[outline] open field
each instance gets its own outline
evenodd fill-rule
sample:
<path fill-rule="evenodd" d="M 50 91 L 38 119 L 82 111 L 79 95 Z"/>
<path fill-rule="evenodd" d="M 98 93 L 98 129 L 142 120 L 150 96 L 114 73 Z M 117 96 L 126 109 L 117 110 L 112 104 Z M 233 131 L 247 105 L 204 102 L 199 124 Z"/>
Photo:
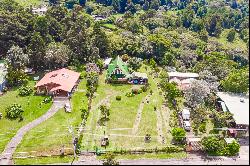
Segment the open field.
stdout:
<path fill-rule="evenodd" d="M 18 165 L 38 165 L 45 164 L 62 163 L 70 163 L 72 162 L 74 157 L 72 156 L 66 156 L 62 157 L 41 157 L 35 158 L 19 159 L 15 159 L 15 164 Z M 77 160 L 77 159 L 78 158 L 74 159 Z"/>
<path fill-rule="evenodd" d="M 45 4 L 46 3 L 45 0 L 14 0 L 23 6 L 28 7 L 31 5 L 34 6 L 38 6 L 42 4 Z"/>
<path fill-rule="evenodd" d="M 109 136 L 110 144 L 105 148 L 108 150 L 113 150 L 123 148 L 123 149 L 132 148 L 143 148 L 158 147 L 166 145 L 170 143 L 170 139 L 164 144 L 161 144 L 158 139 L 159 132 L 157 129 L 157 125 L 158 121 L 161 121 L 160 126 L 164 137 L 169 137 L 166 132 L 170 128 L 162 123 L 163 120 L 161 115 L 159 120 L 157 118 L 157 114 L 154 110 L 154 106 L 160 111 L 163 102 L 162 97 L 159 93 L 156 84 L 159 80 L 151 78 L 150 70 L 146 71 L 144 67 L 139 70 L 142 72 L 147 72 L 149 79 L 150 87 L 154 93 L 150 95 L 150 90 L 134 96 L 135 97 L 129 97 L 125 96 L 126 92 L 130 92 L 132 88 L 138 88 L 142 85 L 113 85 L 104 83 L 105 72 L 100 77 L 100 83 L 97 93 L 97 97 L 93 101 L 93 105 L 95 105 L 110 94 L 113 95 L 108 97 L 108 102 L 106 103 L 110 108 L 110 115 L 109 120 L 105 126 L 101 126 L 97 123 L 101 116 L 101 111 L 97 108 L 90 113 L 90 116 L 87 122 L 86 129 L 83 135 L 82 150 L 95 150 L 96 146 L 99 149 L 105 149 L 102 147 L 100 147 L 100 141 L 102 136 L 103 138 L 104 133 Z M 150 134 L 152 138 L 150 143 L 145 143 L 144 138 L 146 134 Z M 142 107 L 142 109 L 138 123 L 136 118 L 138 115 L 139 107 Z M 118 95 L 122 96 L 121 97 L 121 101 L 118 101 L 114 98 Z M 145 99 L 147 95 L 149 103 L 145 103 Z M 132 130 L 138 130 L 135 132 Z M 135 123 L 137 123 L 137 128 Z"/>
<path fill-rule="evenodd" d="M 20 97 L 18 94 L 18 89 L 12 89 L 14 90 L 10 90 L 2 96 L 0 98 L 0 112 L 3 113 L 3 119 L 0 120 L 0 152 L 2 152 L 7 144 L 14 135 L 15 135 L 19 128 L 21 128 L 21 127 L 44 114 L 50 107 L 52 103 L 44 104 L 43 103 L 40 107 L 40 104 L 43 100 L 46 97 L 42 96 L 39 96 L 33 95 L 25 97 Z M 15 120 L 9 120 L 5 118 L 5 109 L 13 103 L 17 103 L 21 105 L 24 110 L 23 116 L 24 120 L 20 122 L 19 123 L 19 119 Z M 29 84 L 32 88 L 35 85 L 35 81 L 30 81 Z"/>

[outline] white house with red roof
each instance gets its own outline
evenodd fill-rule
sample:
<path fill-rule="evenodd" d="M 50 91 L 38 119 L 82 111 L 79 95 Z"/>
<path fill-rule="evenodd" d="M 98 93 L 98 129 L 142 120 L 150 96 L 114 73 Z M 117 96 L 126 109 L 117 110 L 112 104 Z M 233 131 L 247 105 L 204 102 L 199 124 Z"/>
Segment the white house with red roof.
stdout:
<path fill-rule="evenodd" d="M 39 94 L 43 94 L 57 96 L 63 96 L 67 97 L 70 96 L 74 88 L 78 85 L 80 76 L 80 73 L 71 70 L 65 69 L 67 68 L 64 68 L 57 70 L 47 73 L 40 81 L 39 80 L 35 86 L 36 92 Z"/>

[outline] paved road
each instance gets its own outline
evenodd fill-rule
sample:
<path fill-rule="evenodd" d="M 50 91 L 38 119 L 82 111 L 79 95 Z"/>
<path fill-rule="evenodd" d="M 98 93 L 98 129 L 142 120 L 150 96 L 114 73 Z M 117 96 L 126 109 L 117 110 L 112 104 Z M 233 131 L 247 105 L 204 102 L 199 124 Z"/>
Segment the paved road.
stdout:
<path fill-rule="evenodd" d="M 122 160 L 120 161 L 120 165 L 247 165 L 249 164 L 249 160 L 235 160 L 231 159 L 217 160 L 206 160 L 197 158 L 198 159 L 171 159 L 153 160 L 148 159 L 134 160 Z"/>
<path fill-rule="evenodd" d="M 193 158 L 188 158 L 186 159 L 148 159 L 128 160 L 119 160 L 119 164 L 122 165 L 249 165 L 249 160 L 241 159 L 237 159 L 235 160 L 231 158 L 217 159 L 213 159 Z M 98 160 L 83 160 L 79 161 L 75 161 L 72 165 L 102 165 L 102 161 Z M 69 165 L 72 163 L 58 163 L 54 165 Z"/>
<path fill-rule="evenodd" d="M 119 164 L 122 165 L 249 165 L 249 146 L 247 145 L 242 145 L 240 151 L 240 158 L 218 157 L 214 157 L 213 159 L 209 158 L 206 158 L 205 156 L 194 154 L 188 154 L 188 158 L 180 159 L 147 159 L 127 160 L 119 160 Z M 96 159 L 95 156 L 80 156 L 78 160 L 73 162 L 72 165 L 102 165 L 102 161 Z M 72 163 L 58 163 L 55 165 L 69 165 Z"/>
<path fill-rule="evenodd" d="M 58 110 L 64 106 L 65 102 L 69 102 L 68 101 L 64 101 L 63 100 L 55 102 L 54 102 L 50 109 L 43 115 L 37 119 L 29 123 L 18 130 L 16 134 L 7 145 L 5 148 L 5 149 L 1 155 L 0 156 L 0 165 L 13 165 L 12 158 L 14 151 L 15 153 L 16 148 L 21 141 L 24 135 L 30 130 L 46 120 L 53 116 Z"/>

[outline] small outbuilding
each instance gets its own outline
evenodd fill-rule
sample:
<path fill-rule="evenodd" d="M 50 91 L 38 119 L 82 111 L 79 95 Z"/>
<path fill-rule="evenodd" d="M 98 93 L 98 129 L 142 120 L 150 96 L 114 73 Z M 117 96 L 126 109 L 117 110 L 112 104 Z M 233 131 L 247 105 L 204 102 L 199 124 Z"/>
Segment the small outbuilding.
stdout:
<path fill-rule="evenodd" d="M 108 66 L 112 60 L 112 58 L 108 58 L 104 60 L 104 68 L 108 68 Z"/>

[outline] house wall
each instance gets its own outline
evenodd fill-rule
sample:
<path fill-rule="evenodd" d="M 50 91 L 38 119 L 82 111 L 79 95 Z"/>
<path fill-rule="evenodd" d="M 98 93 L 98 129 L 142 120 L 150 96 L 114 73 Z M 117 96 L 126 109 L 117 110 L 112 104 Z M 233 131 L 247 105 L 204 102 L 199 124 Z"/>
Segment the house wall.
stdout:
<path fill-rule="evenodd" d="M 6 79 L 4 82 L 0 83 L 0 92 L 4 90 L 3 89 L 6 85 L 6 81 L 7 83 Z"/>

